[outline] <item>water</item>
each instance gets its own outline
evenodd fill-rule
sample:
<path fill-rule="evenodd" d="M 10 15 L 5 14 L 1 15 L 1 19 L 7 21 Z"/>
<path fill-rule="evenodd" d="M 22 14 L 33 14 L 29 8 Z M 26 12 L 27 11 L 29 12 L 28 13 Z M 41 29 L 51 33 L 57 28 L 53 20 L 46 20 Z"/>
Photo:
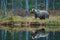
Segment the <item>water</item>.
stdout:
<path fill-rule="evenodd" d="M 46 40 L 48 40 L 48 38 L 49 34 L 46 38 Z"/>
<path fill-rule="evenodd" d="M 28 30 L 22 31 L 18 31 L 14 30 L 11 32 L 10 32 L 7 30 L 0 29 L 0 40 L 60 40 L 60 32 L 58 31 L 52 32 L 52 31 L 48 33 L 50 34 L 46 37 L 44 37 L 42 38 L 43 37 L 35 39 L 31 39 L 31 32 L 27 31 Z"/>
<path fill-rule="evenodd" d="M 1 33 L 1 37 L 2 39 L 0 40 L 4 40 L 4 30 L 2 30 Z"/>
<path fill-rule="evenodd" d="M 1 35 L 0 36 L 1 36 L 1 40 L 6 40 L 7 32 L 7 30 L 0 30 Z"/>
<path fill-rule="evenodd" d="M 20 34 L 19 39 L 20 40 L 22 40 L 22 31 L 20 31 L 19 36 Z"/>
<path fill-rule="evenodd" d="M 16 31 L 17 30 L 13 30 L 11 34 L 12 38 L 12 40 L 14 40 L 15 35 Z"/>
<path fill-rule="evenodd" d="M 53 40 L 55 40 L 55 32 L 53 32 Z"/>
<path fill-rule="evenodd" d="M 26 30 L 26 40 L 28 40 L 28 30 Z"/>
<path fill-rule="evenodd" d="M 4 36 L 4 40 L 8 39 L 6 38 L 7 34 L 7 30 L 3 30 L 5 31 Z"/>

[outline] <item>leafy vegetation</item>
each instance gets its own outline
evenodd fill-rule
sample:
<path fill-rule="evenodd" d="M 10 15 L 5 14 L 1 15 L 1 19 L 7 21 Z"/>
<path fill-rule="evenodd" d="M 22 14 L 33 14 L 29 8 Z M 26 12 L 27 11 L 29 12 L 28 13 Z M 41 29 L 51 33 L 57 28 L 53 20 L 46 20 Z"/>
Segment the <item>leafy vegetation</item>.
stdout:
<path fill-rule="evenodd" d="M 56 9 L 60 9 L 60 0 L 54 0 L 56 1 L 52 0 L 49 0 L 49 9 L 53 9 L 53 5 L 55 8 Z M 44 7 L 45 9 L 45 5 L 46 1 L 44 0 L 37 0 L 38 4 L 38 7 L 43 9 Z M 18 7 L 19 9 L 20 5 L 20 0 L 16 0 L 18 1 L 14 0 L 13 4 L 14 2 L 14 8 L 17 8 Z M 12 0 L 7 0 L 7 7 L 5 8 L 10 9 L 12 8 Z M 34 6 L 34 0 L 29 0 L 29 9 L 32 9 Z M 26 9 L 25 8 L 26 5 L 25 2 L 26 4 L 25 0 L 22 0 L 22 8 Z M 1 5 L 2 5 L 0 0 L 0 7 L 1 9 Z M 54 2 L 54 5 L 53 4 Z"/>

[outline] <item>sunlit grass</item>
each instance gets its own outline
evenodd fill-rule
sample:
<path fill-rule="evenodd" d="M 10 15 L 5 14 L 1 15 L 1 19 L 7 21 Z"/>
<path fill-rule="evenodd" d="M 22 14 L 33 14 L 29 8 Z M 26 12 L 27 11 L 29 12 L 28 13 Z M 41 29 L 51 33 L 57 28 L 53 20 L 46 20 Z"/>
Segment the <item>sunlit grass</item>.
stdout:
<path fill-rule="evenodd" d="M 2 16 L 1 15 L 0 20 L 6 21 L 4 20 L 9 20 L 18 21 L 22 21 L 20 20 L 25 21 L 25 20 L 30 21 L 34 21 L 41 22 L 45 22 L 47 24 L 60 24 L 60 16 L 50 16 L 49 19 L 41 20 L 39 18 L 35 19 L 34 18 L 33 16 L 29 16 L 23 17 L 10 15 L 8 16 Z"/>
<path fill-rule="evenodd" d="M 2 20 L 2 21 L 6 21 L 6 20 L 21 21 L 22 20 L 22 21 L 26 21 L 27 20 L 27 21 L 37 21 L 37 22 L 42 23 L 43 22 L 43 23 L 46 23 L 46 29 L 57 29 L 60 28 L 60 26 L 58 26 L 58 25 L 60 25 L 60 16 L 50 16 L 49 19 L 42 20 L 38 18 L 37 19 L 34 19 L 34 16 L 26 16 L 26 17 L 21 17 L 21 16 L 13 16 L 13 15 L 9 15 L 9 16 L 2 16 L 0 17 L 0 20 Z M 14 29 L 17 29 L 22 27 L 18 27 Z M 54 25 L 57 25 L 57 26 L 54 26 Z M 53 26 L 52 26 L 53 25 Z"/>
<path fill-rule="evenodd" d="M 0 19 L 5 20 L 3 19 L 9 20 L 11 18 L 15 20 L 19 20 L 26 19 L 32 19 L 30 20 L 34 19 L 34 16 L 26 16 L 24 17 L 11 15 L 6 16 L 0 15 Z M 54 21 L 60 21 L 60 16 L 50 16 L 49 19 L 45 19 L 45 20 Z M 37 21 L 41 20 L 38 18 L 34 20 L 39 20 Z"/>

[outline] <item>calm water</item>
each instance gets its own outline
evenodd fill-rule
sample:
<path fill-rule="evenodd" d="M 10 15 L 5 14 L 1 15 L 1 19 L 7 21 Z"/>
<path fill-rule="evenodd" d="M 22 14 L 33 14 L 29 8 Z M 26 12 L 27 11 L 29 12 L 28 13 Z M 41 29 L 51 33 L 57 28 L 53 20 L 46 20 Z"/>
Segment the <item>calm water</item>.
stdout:
<path fill-rule="evenodd" d="M 53 32 L 49 32 L 49 35 L 48 36 L 43 38 L 41 37 L 37 39 L 32 39 L 31 37 L 31 33 L 33 33 L 26 30 L 24 31 L 20 31 L 12 30 L 14 31 L 2 30 L 1 28 L 0 33 L 0 40 L 60 40 L 60 32 L 59 31 Z"/>

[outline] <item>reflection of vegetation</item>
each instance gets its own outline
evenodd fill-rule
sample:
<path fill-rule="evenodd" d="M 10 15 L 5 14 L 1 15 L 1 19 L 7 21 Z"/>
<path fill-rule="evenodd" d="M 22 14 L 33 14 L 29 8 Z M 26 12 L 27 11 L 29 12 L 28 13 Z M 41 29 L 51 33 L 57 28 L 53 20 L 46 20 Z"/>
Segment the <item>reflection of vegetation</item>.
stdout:
<path fill-rule="evenodd" d="M 2 37 L 1 36 L 4 36 L 4 38 L 6 38 L 6 40 L 11 40 L 14 39 L 14 40 L 19 40 L 22 39 L 22 40 L 26 40 L 26 31 L 19 31 L 18 32 L 16 30 L 13 30 L 10 32 L 10 30 L 7 30 L 7 33 L 6 33 L 8 35 L 4 36 L 5 34 L 4 32 L 3 35 L 1 35 L 2 30 L 4 30 L 3 32 L 6 30 L 6 29 L 5 30 L 3 29 L 0 30 L 0 40 L 2 40 Z M 28 36 L 29 36 L 29 39 L 31 35 L 30 30 Z M 13 33 L 13 32 L 15 32 Z M 22 35 L 22 36 L 21 35 Z M 30 39 L 29 40 L 30 40 Z"/>

